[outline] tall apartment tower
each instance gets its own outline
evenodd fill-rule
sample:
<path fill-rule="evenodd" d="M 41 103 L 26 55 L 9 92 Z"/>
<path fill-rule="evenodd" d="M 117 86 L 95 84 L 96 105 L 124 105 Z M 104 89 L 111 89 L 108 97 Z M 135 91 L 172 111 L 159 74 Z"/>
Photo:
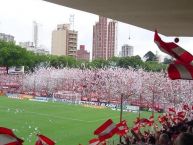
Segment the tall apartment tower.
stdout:
<path fill-rule="evenodd" d="M 118 24 L 114 21 L 108 22 L 107 18 L 100 16 L 99 17 L 99 22 L 96 23 L 93 27 L 93 50 L 92 59 L 96 59 L 98 58 L 107 60 L 109 58 L 113 57 L 115 55 L 116 43 L 116 24 Z"/>
<path fill-rule="evenodd" d="M 116 33 L 117 27 L 116 29 L 117 23 L 116 21 L 111 21 L 110 23 L 109 21 L 108 28 L 108 45 L 107 54 L 106 54 L 108 59 L 109 58 L 110 58 L 114 56 L 115 54 L 116 49 L 116 45 L 117 41 L 115 40 L 117 39 L 116 36 L 117 38 Z"/>
<path fill-rule="evenodd" d="M 38 46 L 38 24 L 35 20 L 33 23 L 33 38 L 34 48 L 36 49 Z"/>
<path fill-rule="evenodd" d="M 133 46 L 131 46 L 127 44 L 123 45 L 120 53 L 121 57 L 133 56 Z"/>
<path fill-rule="evenodd" d="M 67 56 L 71 56 L 76 57 L 77 45 L 77 38 L 78 32 L 73 30 L 70 30 L 70 25 L 68 24 L 62 24 L 57 26 L 57 30 L 54 30 L 52 33 L 52 45 L 51 54 L 60 56 L 62 55 Z"/>

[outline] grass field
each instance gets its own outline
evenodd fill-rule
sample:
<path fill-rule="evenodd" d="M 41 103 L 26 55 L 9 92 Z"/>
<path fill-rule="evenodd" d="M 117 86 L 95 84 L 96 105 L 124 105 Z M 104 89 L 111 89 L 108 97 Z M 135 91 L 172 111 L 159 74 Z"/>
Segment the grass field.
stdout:
<path fill-rule="evenodd" d="M 119 119 L 119 111 L 113 111 L 109 109 L 98 109 L 88 108 L 77 105 L 72 105 L 61 103 L 54 103 L 50 102 L 46 103 L 40 102 L 35 102 L 26 100 L 22 100 L 10 99 L 6 97 L 0 97 L 0 126 L 14 129 L 15 134 L 19 137 L 25 139 L 24 145 L 34 145 L 36 138 L 35 134 L 39 133 L 43 134 L 55 140 L 57 145 L 77 145 L 80 143 L 84 145 L 87 145 L 89 140 L 94 137 L 93 132 L 98 126 L 108 119 L 112 118 L 114 122 L 118 123 Z M 134 120 L 138 114 L 125 112 L 123 114 L 123 119 L 128 120 L 128 126 L 131 126 Z M 141 115 L 148 118 L 151 113 L 145 112 Z"/>

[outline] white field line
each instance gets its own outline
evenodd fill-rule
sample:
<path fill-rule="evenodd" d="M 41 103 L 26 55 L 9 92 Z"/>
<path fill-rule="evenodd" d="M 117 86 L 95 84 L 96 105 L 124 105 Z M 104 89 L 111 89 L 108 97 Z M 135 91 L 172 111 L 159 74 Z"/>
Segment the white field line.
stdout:
<path fill-rule="evenodd" d="M 37 115 L 42 116 L 50 117 L 50 120 L 52 118 L 64 120 L 68 120 L 81 122 L 88 123 L 94 123 L 99 121 L 108 119 L 109 118 L 113 116 L 111 116 L 107 117 L 98 119 L 96 120 L 90 120 L 90 121 L 73 118 L 65 117 L 58 116 L 47 114 L 40 113 L 29 111 L 24 111 L 22 112 L 17 112 L 20 113 L 28 113 Z M 16 110 L 16 108 L 8 107 L 4 106 L 0 106 L 0 108 L 2 108 Z M 115 116 L 112 118 L 119 118 L 119 116 Z"/>

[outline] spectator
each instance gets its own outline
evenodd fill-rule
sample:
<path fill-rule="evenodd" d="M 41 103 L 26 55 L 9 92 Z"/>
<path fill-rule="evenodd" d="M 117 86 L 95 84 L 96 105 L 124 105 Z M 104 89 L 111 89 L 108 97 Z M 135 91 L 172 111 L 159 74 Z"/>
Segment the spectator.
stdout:
<path fill-rule="evenodd" d="M 193 143 L 193 134 L 187 133 L 182 133 L 176 138 L 175 143 L 175 145 L 192 145 Z"/>
<path fill-rule="evenodd" d="M 171 142 L 168 135 L 165 133 L 164 133 L 160 135 L 159 140 L 159 145 L 170 145 L 171 143 Z"/>
<path fill-rule="evenodd" d="M 147 141 L 148 145 L 155 145 L 156 141 L 155 137 L 151 136 L 150 135 Z"/>

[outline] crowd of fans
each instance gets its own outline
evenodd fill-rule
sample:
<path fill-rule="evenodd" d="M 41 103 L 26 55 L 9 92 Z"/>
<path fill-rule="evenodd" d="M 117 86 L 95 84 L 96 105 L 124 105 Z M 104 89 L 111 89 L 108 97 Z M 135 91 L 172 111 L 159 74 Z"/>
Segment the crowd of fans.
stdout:
<path fill-rule="evenodd" d="M 193 143 L 193 121 L 188 121 L 190 122 L 182 123 L 172 127 L 164 128 L 160 130 L 155 129 L 154 132 L 145 131 L 144 133 L 139 132 L 137 133 L 133 132 L 135 131 L 130 131 L 132 132 L 132 136 L 125 135 L 122 144 L 119 145 L 192 145 Z"/>
<path fill-rule="evenodd" d="M 148 119 L 137 119 L 134 123 L 134 127 L 130 130 L 130 134 L 126 133 L 123 137 L 124 139 L 122 144 L 120 145 L 193 145 L 193 107 L 189 107 L 191 106 L 186 104 L 179 109 L 173 108 L 169 108 L 166 112 L 159 116 L 158 117 L 157 121 L 155 120 L 154 122 L 154 117 L 152 116 Z M 147 126 L 145 125 L 149 125 L 148 129 L 143 127 Z M 159 123 L 160 125 L 157 124 Z"/>
<path fill-rule="evenodd" d="M 193 84 L 191 81 L 185 80 L 178 80 L 172 81 L 166 77 L 162 72 L 158 73 L 146 72 L 142 70 L 124 69 L 120 68 L 110 69 L 105 69 L 91 70 L 87 69 L 83 70 L 79 69 L 69 69 L 41 68 L 32 73 L 26 74 L 22 76 L 0 75 L 0 90 L 12 90 L 13 93 L 33 92 L 35 94 L 44 90 L 43 92 L 47 97 L 51 94 L 56 94 L 60 91 L 70 91 L 76 93 L 80 93 L 81 98 L 86 97 L 89 101 L 93 98 L 97 99 L 97 101 L 104 100 L 107 102 L 111 102 L 114 101 L 120 103 L 120 97 L 123 93 L 125 97 L 123 101 L 128 100 L 127 98 L 136 99 L 145 102 L 155 109 L 155 102 L 159 102 L 168 106 L 173 105 L 177 106 L 182 103 L 186 103 L 193 104 L 191 102 L 193 94 L 192 90 Z M 158 130 L 159 129 L 154 128 L 154 132 L 150 131 L 146 131 L 145 133 L 140 132 L 136 132 L 131 130 L 131 134 L 122 137 L 123 144 L 136 144 L 167 145 L 189 145 L 193 144 L 193 139 L 192 135 L 193 131 L 193 121 L 188 120 L 188 121 L 183 120 L 183 122 L 170 126 L 162 126 L 162 129 Z M 55 98 L 60 97 L 56 95 Z"/>
<path fill-rule="evenodd" d="M 40 68 L 31 73 L 21 75 L 23 76 L 11 75 L 0 75 L 0 90 L 5 92 L 12 93 L 30 94 L 37 96 L 43 96 L 47 97 L 53 94 L 63 91 L 71 91 L 76 93 L 80 93 L 82 98 L 85 97 L 90 101 L 93 97 L 102 102 L 120 102 L 120 98 L 121 94 L 125 94 L 126 97 L 132 100 L 143 100 L 139 102 L 141 102 L 145 105 L 152 104 L 153 99 L 154 97 L 154 103 L 159 102 L 163 106 L 164 104 L 168 105 L 181 103 L 185 103 L 192 99 L 193 94 L 192 90 L 193 84 L 191 81 L 185 80 L 177 80 L 173 81 L 167 78 L 163 72 L 146 72 L 142 70 L 127 69 L 121 68 L 91 69 L 87 69 L 83 70 L 76 68 L 66 68 L 62 69 L 48 68 Z"/>

